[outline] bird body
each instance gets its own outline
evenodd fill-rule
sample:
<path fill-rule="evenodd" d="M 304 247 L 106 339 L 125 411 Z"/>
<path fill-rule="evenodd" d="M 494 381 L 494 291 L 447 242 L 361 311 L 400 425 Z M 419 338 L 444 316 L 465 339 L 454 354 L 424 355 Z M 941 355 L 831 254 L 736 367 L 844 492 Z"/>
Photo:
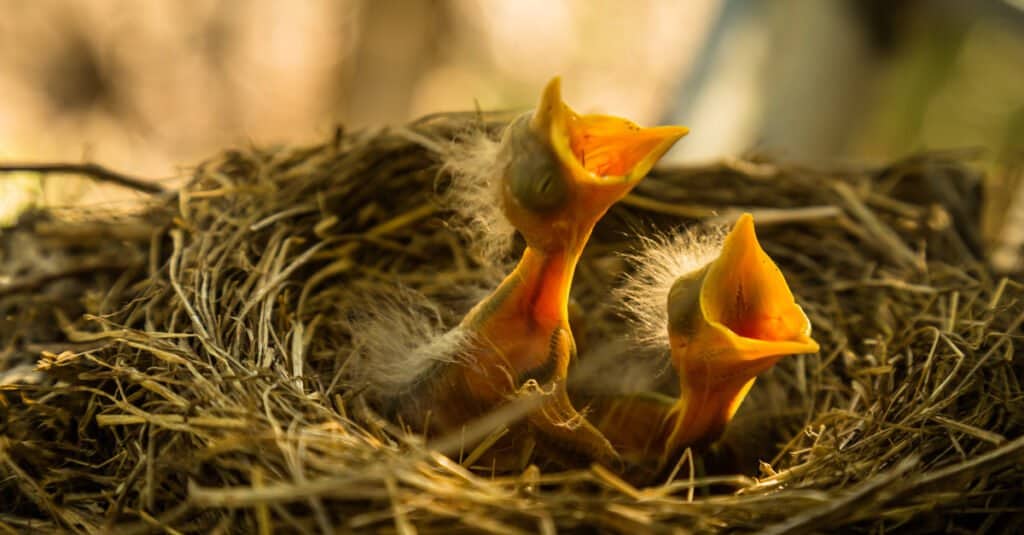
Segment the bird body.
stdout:
<path fill-rule="evenodd" d="M 526 417 L 529 429 L 560 448 L 598 460 L 611 461 L 619 456 L 604 436 L 572 406 L 565 384 L 571 362 L 576 356 L 576 347 L 569 323 L 569 293 L 576 266 L 596 222 L 646 175 L 652 166 L 688 130 L 682 127 L 641 128 L 626 119 L 608 116 L 575 114 L 561 99 L 560 81 L 557 77 L 547 85 L 537 109 L 516 119 L 506 128 L 489 179 L 501 181 L 494 202 L 527 243 L 517 267 L 498 285 L 497 289 L 472 308 L 457 327 L 459 343 L 452 358 L 439 359 L 415 379 L 413 387 L 391 398 L 391 405 L 406 423 L 435 432 L 455 432 L 515 397 L 525 385 L 539 386 L 545 395 L 540 407 Z"/>
<path fill-rule="evenodd" d="M 595 396 L 588 401 L 597 427 L 625 457 L 640 462 L 654 458 L 662 464 L 671 460 L 686 446 L 707 446 L 720 436 L 759 375 L 787 355 L 818 352 L 819 346 L 810 336 L 810 323 L 795 300 L 780 270 L 760 246 L 755 234 L 753 218 L 745 213 L 726 237 L 717 256 L 704 266 L 677 275 L 666 293 L 664 323 L 671 363 L 678 377 L 678 391 L 675 398 L 650 392 L 615 396 Z"/>

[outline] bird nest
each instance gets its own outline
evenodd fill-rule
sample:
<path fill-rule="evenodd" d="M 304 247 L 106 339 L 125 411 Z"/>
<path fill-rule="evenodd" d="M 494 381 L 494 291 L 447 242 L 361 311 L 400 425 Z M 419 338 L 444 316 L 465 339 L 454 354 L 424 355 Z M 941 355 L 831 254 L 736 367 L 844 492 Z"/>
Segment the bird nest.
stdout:
<path fill-rule="evenodd" d="M 820 355 L 787 358 L 760 379 L 715 451 L 732 459 L 724 470 L 689 450 L 663 479 L 638 483 L 604 466 L 533 465 L 513 474 L 478 465 L 480 449 L 464 449 L 468 437 L 419 437 L 380 417 L 343 379 L 352 360 L 351 316 L 378 304 L 371 296 L 400 284 L 439 303 L 438 323 L 452 326 L 472 303 L 473 293 L 494 283 L 496 270 L 478 261 L 440 199 L 450 182 L 441 165 L 450 142 L 468 129 L 500 129 L 501 117 L 446 113 L 390 130 L 338 134 L 322 145 L 229 151 L 199 166 L 186 187 L 154 195 L 136 215 L 29 213 L 0 240 L 0 531 L 257 533 L 359 531 L 475 531 L 512 533 L 591 529 L 627 532 L 755 530 L 786 534 L 826 529 L 875 532 L 908 525 L 927 530 L 974 530 L 1020 522 L 1024 451 L 1021 332 L 1024 298 L 1022 281 L 995 277 L 980 258 L 977 229 L 980 177 L 955 153 L 919 155 L 885 167 L 816 169 L 745 160 L 700 167 L 657 170 L 600 222 L 578 270 L 572 294 L 582 315 L 580 364 L 630 327 L 607 303 L 639 234 L 728 221 L 742 210 L 754 213 L 763 244 L 785 273 L 822 346 Z"/>

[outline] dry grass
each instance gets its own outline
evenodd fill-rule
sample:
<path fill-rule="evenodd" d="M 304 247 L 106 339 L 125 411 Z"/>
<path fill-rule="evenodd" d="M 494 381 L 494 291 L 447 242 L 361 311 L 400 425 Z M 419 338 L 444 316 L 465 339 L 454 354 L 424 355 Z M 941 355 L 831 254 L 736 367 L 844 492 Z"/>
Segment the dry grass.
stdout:
<path fill-rule="evenodd" d="M 443 320 L 453 324 L 470 303 L 472 290 L 492 283 L 495 272 L 477 263 L 435 200 L 447 184 L 438 152 L 476 117 L 442 114 L 399 129 L 338 135 L 323 146 L 228 152 L 196 169 L 194 180 L 181 191 L 155 194 L 151 209 L 132 219 L 67 222 L 57 214 L 33 213 L 0 239 L 0 532 L 330 533 L 346 531 L 548 533 L 589 528 L 631 533 L 766 529 L 769 533 L 801 533 L 813 530 L 876 532 L 901 527 L 935 530 L 1019 529 L 1024 517 L 1020 483 L 1024 474 L 1024 399 L 1021 388 L 1024 287 L 1019 279 L 995 278 L 977 256 L 978 181 L 961 154 L 928 154 L 878 169 L 814 169 L 741 161 L 695 169 L 660 170 L 601 222 L 579 270 L 573 293 L 587 315 L 580 335 L 582 360 L 619 340 L 627 324 L 605 305 L 639 229 L 665 229 L 702 220 L 726 221 L 740 210 L 753 210 L 764 245 L 785 271 L 824 348 L 819 356 L 787 359 L 759 382 L 721 445 L 702 459 L 684 456 L 671 479 L 639 487 L 605 468 L 531 467 L 522 473 L 498 474 L 459 462 L 479 455 L 461 449 L 462 437 L 431 437 L 431 446 L 378 417 L 344 381 L 351 355 L 349 317 L 372 304 L 365 296 L 397 281 L 442 304 Z M 529 409 L 528 399 L 494 417 L 506 423 Z"/>

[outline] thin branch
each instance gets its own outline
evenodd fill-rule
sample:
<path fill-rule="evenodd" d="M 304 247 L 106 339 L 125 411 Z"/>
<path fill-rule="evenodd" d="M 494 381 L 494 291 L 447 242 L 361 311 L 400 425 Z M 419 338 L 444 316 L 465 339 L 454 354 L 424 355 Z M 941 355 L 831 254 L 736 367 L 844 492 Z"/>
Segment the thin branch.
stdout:
<path fill-rule="evenodd" d="M 133 177 L 114 171 L 93 163 L 73 164 L 69 163 L 27 164 L 17 163 L 0 164 L 0 173 L 27 172 L 34 172 L 46 174 L 79 174 L 100 182 L 105 182 L 147 193 L 156 194 L 167 191 L 162 185 L 153 181 Z"/>
<path fill-rule="evenodd" d="M 0 281 L 0 297 L 21 293 L 26 293 L 34 291 L 52 282 L 63 279 L 72 278 L 100 271 L 121 271 L 137 266 L 138 262 L 87 262 L 63 271 L 9 281 L 5 283 Z"/>

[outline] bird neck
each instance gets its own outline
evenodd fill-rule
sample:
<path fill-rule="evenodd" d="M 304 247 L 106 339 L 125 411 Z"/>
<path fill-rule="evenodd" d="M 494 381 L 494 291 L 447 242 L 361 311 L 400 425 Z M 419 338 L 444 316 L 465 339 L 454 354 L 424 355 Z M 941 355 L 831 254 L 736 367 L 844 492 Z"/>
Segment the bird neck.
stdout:
<path fill-rule="evenodd" d="M 563 249 L 548 251 L 527 247 L 519 263 L 503 284 L 513 285 L 509 295 L 509 303 L 540 325 L 560 325 L 568 322 L 568 304 L 570 289 L 576 266 L 583 248 Z"/>
<path fill-rule="evenodd" d="M 696 387 L 682 383 L 678 401 L 672 411 L 676 415 L 668 445 L 668 449 L 678 449 L 688 445 L 704 446 L 718 439 L 756 379 L 752 378 L 734 385 L 719 385 L 714 388 Z"/>
<path fill-rule="evenodd" d="M 479 303 L 467 317 L 464 324 L 472 327 L 501 326 L 501 330 L 508 330 L 516 324 L 525 322 L 530 325 L 529 330 L 539 327 L 545 330 L 568 325 L 568 304 L 569 292 L 576 265 L 583 247 L 544 250 L 528 246 L 516 267 L 502 282 L 492 294 Z"/>

